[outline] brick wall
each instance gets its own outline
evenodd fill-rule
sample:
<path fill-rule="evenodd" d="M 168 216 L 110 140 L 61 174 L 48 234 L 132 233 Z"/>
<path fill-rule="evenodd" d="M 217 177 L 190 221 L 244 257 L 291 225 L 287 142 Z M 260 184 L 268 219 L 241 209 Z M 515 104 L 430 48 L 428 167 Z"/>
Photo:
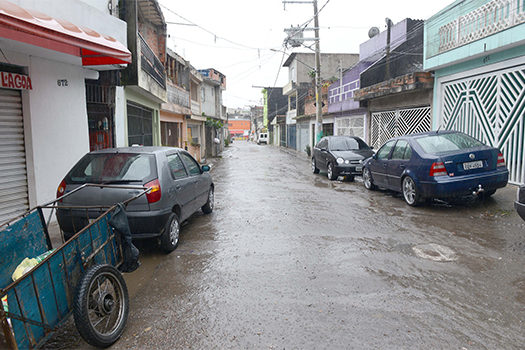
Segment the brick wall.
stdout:
<path fill-rule="evenodd" d="M 162 63 L 165 63 L 166 51 L 166 35 L 154 26 L 148 23 L 140 22 L 139 25 L 139 31 L 142 36 L 148 45 L 156 55 Z"/>

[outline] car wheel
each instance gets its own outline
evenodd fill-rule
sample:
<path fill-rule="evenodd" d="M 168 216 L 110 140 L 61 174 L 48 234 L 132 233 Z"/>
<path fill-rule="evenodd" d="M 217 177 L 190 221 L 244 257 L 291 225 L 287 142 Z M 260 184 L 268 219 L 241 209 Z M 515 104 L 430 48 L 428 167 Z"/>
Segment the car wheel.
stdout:
<path fill-rule="evenodd" d="M 120 272 L 114 267 L 110 265 L 95 265 L 87 270 L 82 277 L 78 286 L 73 307 L 73 314 L 76 327 L 83 339 L 88 343 L 99 348 L 104 348 L 108 347 L 117 341 L 123 333 L 129 311 L 129 300 L 127 288 L 124 280 Z"/>
<path fill-rule="evenodd" d="M 204 206 L 200 207 L 204 214 L 209 214 L 213 211 L 214 207 L 214 188 L 212 187 L 210 187 L 208 194 L 208 198 L 206 203 Z"/>
<path fill-rule="evenodd" d="M 311 164 L 312 168 L 312 172 L 315 174 L 318 174 L 319 173 L 319 169 L 317 168 L 315 158 L 312 158 Z"/>
<path fill-rule="evenodd" d="M 402 183 L 402 192 L 406 203 L 411 206 L 417 206 L 419 203 L 420 199 L 420 195 L 414 181 L 410 176 L 407 176 L 403 178 Z"/>
<path fill-rule="evenodd" d="M 327 169 L 327 176 L 329 180 L 336 180 L 337 178 L 337 176 L 334 171 L 332 163 L 329 163 Z"/>
<path fill-rule="evenodd" d="M 374 190 L 377 188 L 375 184 L 373 184 L 373 183 L 370 170 L 368 168 L 364 168 L 362 178 L 363 176 L 363 183 L 366 189 L 370 190 Z"/>
<path fill-rule="evenodd" d="M 163 233 L 160 238 L 160 244 L 161 248 L 165 253 L 169 253 L 176 249 L 179 243 L 180 227 L 179 219 L 175 213 L 172 213 L 169 221 Z"/>

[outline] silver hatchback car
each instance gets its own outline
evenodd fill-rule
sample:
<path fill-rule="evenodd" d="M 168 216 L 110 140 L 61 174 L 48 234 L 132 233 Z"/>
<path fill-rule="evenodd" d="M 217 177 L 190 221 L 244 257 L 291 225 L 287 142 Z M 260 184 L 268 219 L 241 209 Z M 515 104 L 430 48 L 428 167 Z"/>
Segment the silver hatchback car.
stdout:
<path fill-rule="evenodd" d="M 207 165 L 200 166 L 194 158 L 183 149 L 166 147 L 128 147 L 101 150 L 88 153 L 71 169 L 57 189 L 57 198 L 85 183 L 112 185 L 124 184 L 128 186 L 136 185 L 151 188 L 150 192 L 130 203 L 127 208 L 128 220 L 133 239 L 159 238 L 161 249 L 168 253 L 178 247 L 180 224 L 200 209 L 206 214 L 212 213 L 214 205 L 214 185 Z M 91 187 L 63 199 L 61 206 L 106 206 L 121 202 L 137 194 L 140 190 Z M 84 227 L 100 215 L 100 209 L 92 209 L 86 216 L 86 210 L 57 209 L 57 220 L 67 239 Z"/>

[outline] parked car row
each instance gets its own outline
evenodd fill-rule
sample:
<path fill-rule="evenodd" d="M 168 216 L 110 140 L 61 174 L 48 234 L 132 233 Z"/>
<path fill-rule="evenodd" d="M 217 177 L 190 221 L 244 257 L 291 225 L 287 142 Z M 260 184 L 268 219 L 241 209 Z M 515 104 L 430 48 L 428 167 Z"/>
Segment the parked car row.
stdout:
<path fill-rule="evenodd" d="M 379 187 L 402 193 L 404 200 L 408 205 L 413 206 L 432 199 L 447 199 L 469 195 L 489 197 L 498 189 L 506 186 L 509 173 L 502 153 L 496 148 L 490 147 L 463 133 L 454 131 L 434 131 L 426 133 L 398 137 L 389 140 L 374 153 L 368 145 L 358 137 L 340 136 L 332 136 L 321 139 L 314 149 L 312 160 L 312 172 L 317 173 L 321 170 L 326 170 L 329 179 L 334 180 L 339 176 L 346 175 L 352 181 L 356 175 L 362 175 L 365 188 L 372 191 Z"/>
<path fill-rule="evenodd" d="M 200 209 L 206 214 L 212 213 L 214 206 L 214 185 L 207 165 L 201 166 L 189 153 L 182 149 L 166 147 L 129 147 L 100 150 L 88 153 L 75 164 L 60 184 L 57 191 L 57 198 L 85 183 L 100 184 L 118 184 L 135 185 L 152 189 L 148 193 L 128 205 L 127 212 L 131 234 L 134 239 L 158 239 L 162 250 L 168 253 L 176 248 L 179 242 L 180 224 Z M 122 201 L 134 193 L 133 191 L 120 189 L 92 187 L 63 199 L 61 203 L 62 208 L 57 209 L 57 220 L 68 239 L 100 215 L 100 209 L 94 208 L 88 213 L 70 207 L 79 206 L 109 206 Z"/>

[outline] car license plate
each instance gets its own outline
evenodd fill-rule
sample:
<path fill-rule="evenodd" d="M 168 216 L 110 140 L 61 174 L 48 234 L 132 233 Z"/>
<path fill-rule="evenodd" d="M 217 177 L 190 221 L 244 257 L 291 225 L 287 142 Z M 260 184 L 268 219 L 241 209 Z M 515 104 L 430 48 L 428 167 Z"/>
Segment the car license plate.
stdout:
<path fill-rule="evenodd" d="M 464 170 L 469 170 L 473 169 L 482 168 L 483 166 L 483 161 L 479 160 L 480 161 L 476 161 L 463 163 L 463 166 Z"/>
<path fill-rule="evenodd" d="M 356 172 L 361 172 L 362 170 L 362 166 L 356 166 L 355 169 Z"/>

